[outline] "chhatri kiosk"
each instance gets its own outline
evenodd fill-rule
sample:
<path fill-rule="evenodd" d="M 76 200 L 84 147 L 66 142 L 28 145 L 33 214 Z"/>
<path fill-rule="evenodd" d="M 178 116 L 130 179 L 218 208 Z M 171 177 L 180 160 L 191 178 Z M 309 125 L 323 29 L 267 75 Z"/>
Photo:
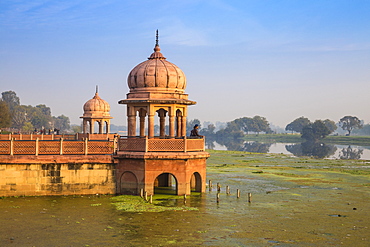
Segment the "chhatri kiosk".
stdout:
<path fill-rule="evenodd" d="M 174 188 L 178 195 L 190 194 L 191 191 L 204 192 L 206 179 L 206 160 L 210 155 L 205 151 L 204 139 L 187 138 L 186 133 L 187 107 L 197 103 L 190 100 L 185 92 L 186 84 L 186 77 L 182 70 L 167 60 L 160 51 L 157 31 L 157 37 L 154 51 L 147 60 L 139 64 L 131 70 L 127 79 L 130 90 L 126 99 L 120 100 L 118 104 L 127 104 L 128 135 L 119 139 L 119 148 L 115 157 L 119 161 L 116 169 L 117 193 L 124 194 L 138 194 L 141 190 L 146 191 L 149 195 L 154 194 L 157 188 Z M 159 135 L 155 136 L 155 123 L 159 124 Z"/>

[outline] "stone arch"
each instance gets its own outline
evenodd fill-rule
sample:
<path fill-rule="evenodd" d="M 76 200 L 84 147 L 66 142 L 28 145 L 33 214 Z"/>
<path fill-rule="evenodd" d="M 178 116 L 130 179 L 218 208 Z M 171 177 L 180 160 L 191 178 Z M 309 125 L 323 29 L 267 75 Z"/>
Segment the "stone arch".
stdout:
<path fill-rule="evenodd" d="M 135 174 L 129 171 L 125 171 L 121 176 L 119 186 L 119 194 L 123 194 L 136 195 L 138 194 L 138 180 Z"/>
<path fill-rule="evenodd" d="M 178 179 L 171 173 L 160 173 L 155 179 L 153 185 L 154 188 L 153 189 L 154 193 L 161 194 L 178 194 Z"/>
<path fill-rule="evenodd" d="M 191 177 L 190 183 L 191 187 L 191 191 L 198 192 L 202 192 L 202 180 L 201 176 L 198 172 L 194 172 Z"/>

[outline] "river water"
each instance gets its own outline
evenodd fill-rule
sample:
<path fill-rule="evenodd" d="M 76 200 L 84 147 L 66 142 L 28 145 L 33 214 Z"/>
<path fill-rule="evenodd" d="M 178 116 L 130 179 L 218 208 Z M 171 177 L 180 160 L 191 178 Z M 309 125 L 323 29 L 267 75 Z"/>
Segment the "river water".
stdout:
<path fill-rule="evenodd" d="M 288 150 L 290 146 L 291 147 L 298 146 L 302 144 L 292 143 L 274 143 L 270 144 L 255 142 L 246 142 L 242 144 L 251 144 L 246 148 L 243 146 L 237 146 L 227 147 L 216 142 L 212 143 L 214 144 L 213 150 L 223 150 L 246 151 L 254 152 L 271 153 L 279 153 L 291 155 L 302 156 L 311 156 L 310 154 L 306 155 L 299 152 L 296 153 L 292 152 L 295 148 Z M 324 150 L 328 152 L 320 155 L 324 156 L 318 158 L 339 159 L 353 159 L 370 160 L 370 146 L 346 145 L 326 145 L 326 147 L 331 147 Z M 260 149 L 249 149 L 247 148 L 253 145 L 254 148 L 259 145 L 267 145 L 261 152 Z"/>

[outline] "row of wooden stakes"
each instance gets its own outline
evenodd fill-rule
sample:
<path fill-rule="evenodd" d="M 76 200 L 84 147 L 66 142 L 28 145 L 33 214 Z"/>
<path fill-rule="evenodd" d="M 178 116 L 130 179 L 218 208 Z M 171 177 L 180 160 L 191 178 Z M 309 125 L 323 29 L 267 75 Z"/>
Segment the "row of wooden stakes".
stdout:
<path fill-rule="evenodd" d="M 220 183 L 217 183 L 217 195 L 216 200 L 218 204 L 220 200 L 220 198 L 221 187 Z M 209 181 L 209 185 L 208 183 L 209 190 L 211 193 L 213 186 L 212 182 L 210 179 Z M 252 199 L 252 193 L 248 193 L 248 202 L 251 203 Z M 230 192 L 230 187 L 228 186 L 226 186 L 226 194 L 228 195 L 232 194 Z M 240 198 L 240 189 L 237 189 L 236 192 L 237 198 Z"/>

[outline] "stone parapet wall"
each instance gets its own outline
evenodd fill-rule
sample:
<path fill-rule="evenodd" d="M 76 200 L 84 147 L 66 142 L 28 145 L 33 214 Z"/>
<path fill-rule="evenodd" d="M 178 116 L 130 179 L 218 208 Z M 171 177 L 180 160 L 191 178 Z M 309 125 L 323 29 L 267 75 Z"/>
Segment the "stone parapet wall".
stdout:
<path fill-rule="evenodd" d="M 40 156 L 24 155 L 19 155 L 15 156 L 0 156 L 0 196 L 23 196 L 54 195 L 97 194 L 115 194 L 115 167 L 116 165 L 111 155 L 91 155 L 87 156 L 81 155 L 71 155 L 67 156 L 59 155 Z"/>

